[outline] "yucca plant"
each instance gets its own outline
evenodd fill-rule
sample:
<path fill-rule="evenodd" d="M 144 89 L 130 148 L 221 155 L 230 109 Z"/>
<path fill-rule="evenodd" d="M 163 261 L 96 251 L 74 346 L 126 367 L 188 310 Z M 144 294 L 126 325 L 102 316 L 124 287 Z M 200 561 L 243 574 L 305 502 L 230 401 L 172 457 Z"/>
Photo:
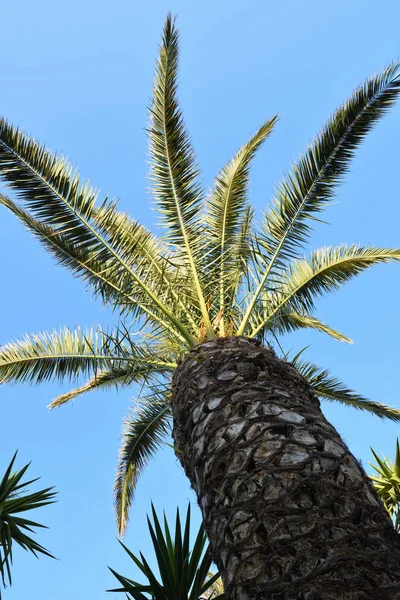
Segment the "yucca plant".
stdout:
<path fill-rule="evenodd" d="M 16 544 L 38 557 L 39 553 L 54 558 L 46 549 L 27 534 L 34 533 L 34 528 L 45 528 L 45 526 L 21 516 L 21 514 L 49 504 L 54 502 L 55 493 L 51 487 L 27 494 L 28 487 L 39 479 L 23 481 L 24 476 L 30 464 L 26 465 L 18 471 L 13 471 L 17 453 L 15 453 L 0 483 L 0 572 L 1 582 L 4 588 L 8 584 L 12 584 L 11 568 L 13 560 L 13 548 Z M 1 598 L 1 585 L 0 587 L 0 600 Z"/>
<path fill-rule="evenodd" d="M 139 474 L 169 433 L 172 420 L 175 450 L 198 497 L 212 550 L 228 598 L 298 599 L 300 588 L 304 598 L 372 597 L 378 588 L 380 598 L 400 598 L 400 541 L 371 483 L 320 409 L 319 399 L 339 402 L 399 422 L 400 411 L 359 396 L 322 368 L 296 357 L 297 368 L 276 357 L 269 345 L 282 334 L 304 328 L 318 330 L 346 343 L 350 339 L 315 316 L 316 301 L 323 295 L 340 289 L 346 282 L 373 265 L 400 260 L 400 249 L 348 244 L 314 250 L 306 259 L 303 254 L 309 234 L 348 170 L 353 155 L 369 131 L 389 109 L 400 93 L 399 62 L 364 82 L 334 114 L 278 186 L 272 201 L 256 224 L 247 198 L 250 163 L 275 126 L 278 117 L 268 119 L 220 172 L 206 195 L 199 180 L 199 170 L 177 99 L 178 35 L 174 21 L 168 16 L 157 62 L 149 126 L 152 190 L 164 235 L 159 239 L 108 199 L 98 201 L 98 193 L 64 160 L 4 120 L 0 122 L 0 176 L 17 198 L 1 195 L 0 202 L 20 219 L 57 261 L 79 276 L 105 304 L 112 306 L 121 319 L 113 331 L 69 329 L 31 336 L 0 349 L 0 381 L 33 383 L 90 376 L 86 383 L 52 401 L 51 407 L 61 406 L 86 391 L 139 384 L 147 390 L 125 421 L 115 494 L 118 529 L 123 534 Z"/>
<path fill-rule="evenodd" d="M 400 451 L 399 442 L 397 438 L 396 444 L 395 463 L 389 458 L 379 458 L 375 451 L 371 448 L 374 458 L 377 464 L 370 464 L 377 474 L 370 476 L 375 488 L 394 524 L 396 531 L 400 534 Z"/>
<path fill-rule="evenodd" d="M 172 537 L 169 525 L 164 513 L 164 531 L 152 505 L 153 525 L 148 517 L 148 526 L 158 567 L 158 573 L 153 570 L 140 551 L 140 558 L 136 556 L 121 542 L 122 546 L 137 567 L 147 579 L 147 583 L 143 585 L 110 569 L 122 587 L 110 590 L 110 592 L 121 592 L 133 600 L 198 600 L 202 599 L 217 600 L 225 600 L 220 580 L 219 573 L 211 574 L 210 569 L 212 561 L 203 525 L 198 530 L 193 547 L 191 547 L 190 538 L 191 514 L 189 505 L 187 510 L 185 522 L 183 526 L 177 509 L 174 536 Z"/>

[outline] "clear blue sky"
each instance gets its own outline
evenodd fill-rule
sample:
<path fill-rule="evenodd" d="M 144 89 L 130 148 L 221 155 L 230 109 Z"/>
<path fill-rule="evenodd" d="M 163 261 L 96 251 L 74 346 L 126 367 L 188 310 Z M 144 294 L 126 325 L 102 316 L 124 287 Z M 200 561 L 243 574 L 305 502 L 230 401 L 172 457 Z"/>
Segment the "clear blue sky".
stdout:
<path fill-rule="evenodd" d="M 217 170 L 269 115 L 280 112 L 281 121 L 254 164 L 251 188 L 253 201 L 260 209 L 269 199 L 274 184 L 335 108 L 363 78 L 400 55 L 400 3 L 389 0 L 379 9 L 373 0 L 338 0 L 332 3 L 287 0 L 282 2 L 219 0 L 198 2 L 155 0 L 150 2 L 74 0 L 62 4 L 47 0 L 4 3 L 1 10 L 2 29 L 0 113 L 58 151 L 65 153 L 104 192 L 120 196 L 122 207 L 151 228 L 155 219 L 146 190 L 146 108 L 151 92 L 153 68 L 164 19 L 168 10 L 178 14 L 182 45 L 180 98 L 208 186 Z M 56 485 L 60 502 L 41 511 L 40 518 L 52 527 L 39 538 L 60 560 L 56 562 L 15 553 L 14 586 L 5 593 L 6 600 L 89 600 L 115 597 L 103 591 L 115 585 L 107 564 L 129 575 L 128 563 L 117 543 L 112 508 L 112 491 L 121 422 L 134 393 L 97 393 L 77 400 L 75 405 L 49 413 L 45 404 L 68 386 L 49 385 L 38 388 L 1 387 L 0 470 L 18 447 L 20 465 L 32 458 L 32 475 L 42 474 L 43 485 Z M 287 348 L 312 344 L 307 356 L 328 367 L 349 385 L 376 400 L 400 407 L 398 376 L 400 323 L 398 317 L 400 265 L 389 265 L 370 271 L 321 303 L 318 316 L 350 335 L 356 343 L 349 347 L 307 332 L 284 341 Z M 0 246 L 2 271 L 0 344 L 23 334 L 68 325 L 112 324 L 113 316 L 99 305 L 67 271 L 57 267 L 19 223 L 3 210 L 0 219 Z M 350 241 L 400 246 L 398 171 L 400 159 L 400 105 L 382 121 L 361 149 L 334 205 L 325 214 L 331 225 L 319 227 L 312 239 L 312 246 Z M 144 516 L 152 501 L 169 513 L 193 495 L 171 451 L 167 449 L 150 465 L 140 484 L 125 542 L 135 551 L 149 549 Z M 370 445 L 387 454 L 393 453 L 399 427 L 349 410 L 326 405 L 325 411 L 358 458 L 368 464 Z"/>

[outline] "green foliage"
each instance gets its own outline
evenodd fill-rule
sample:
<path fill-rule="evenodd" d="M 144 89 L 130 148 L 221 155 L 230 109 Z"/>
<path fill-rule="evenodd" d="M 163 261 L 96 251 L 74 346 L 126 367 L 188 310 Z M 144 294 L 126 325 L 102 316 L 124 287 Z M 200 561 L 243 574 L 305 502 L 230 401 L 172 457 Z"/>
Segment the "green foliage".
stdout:
<path fill-rule="evenodd" d="M 124 534 L 126 528 L 129 511 L 133 498 L 138 478 L 149 460 L 163 443 L 170 431 L 171 410 L 170 401 L 170 391 L 168 387 L 159 384 L 152 393 L 141 399 L 139 405 L 130 411 L 124 422 L 117 475 L 115 483 L 115 501 L 117 528 L 120 535 Z"/>
<path fill-rule="evenodd" d="M 176 363 L 170 361 L 164 356 L 161 348 L 137 345 L 123 332 L 117 331 L 109 335 L 99 330 L 71 330 L 65 327 L 62 331 L 28 336 L 21 341 L 10 343 L 0 348 L 0 383 L 17 382 L 40 383 L 48 380 L 61 379 L 70 379 L 93 372 L 98 368 L 108 368 L 109 384 L 111 379 L 121 379 L 123 374 L 123 384 L 146 381 L 154 374 L 161 374 L 176 367 Z M 105 371 L 100 371 L 100 375 L 96 375 L 99 385 L 105 383 Z M 62 403 L 59 398 L 54 405 Z M 92 387 L 96 387 L 95 382 L 91 382 Z M 76 391 L 69 396 L 77 395 Z"/>
<path fill-rule="evenodd" d="M 395 463 L 391 459 L 387 458 L 380 459 L 372 448 L 371 449 L 377 465 L 370 463 L 377 474 L 370 477 L 378 494 L 382 501 L 386 509 L 393 521 L 396 531 L 400 533 L 400 451 L 399 442 L 397 438 L 396 445 Z"/>
<path fill-rule="evenodd" d="M 170 528 L 164 514 L 164 531 L 152 505 L 153 524 L 148 517 L 148 525 L 158 566 L 159 575 L 152 570 L 144 556 L 140 552 L 140 558 L 134 555 L 125 545 L 120 542 L 122 546 L 134 563 L 140 570 L 147 580 L 146 584 L 141 584 L 125 577 L 110 569 L 122 587 L 108 591 L 125 593 L 127 597 L 136 600 L 192 600 L 204 598 L 216 600 L 225 600 L 218 572 L 211 576 L 210 571 L 212 560 L 203 527 L 201 524 L 192 549 L 190 545 L 190 504 L 187 511 L 184 527 L 182 525 L 179 510 L 177 510 L 174 537 L 172 538 Z M 215 585 L 218 581 L 219 586 Z"/>
<path fill-rule="evenodd" d="M 0 575 L 3 588 L 7 583 L 12 584 L 11 568 L 13 560 L 13 544 L 17 545 L 30 552 L 37 557 L 39 553 L 54 558 L 46 549 L 29 536 L 27 532 L 34 533 L 34 528 L 45 528 L 45 526 L 20 516 L 20 513 L 35 509 L 53 503 L 55 494 L 50 487 L 33 493 L 26 493 L 29 486 L 38 480 L 21 481 L 30 465 L 28 464 L 18 471 L 13 471 L 17 453 L 15 453 L 0 483 Z"/>
<path fill-rule="evenodd" d="M 236 281 L 242 270 L 241 259 L 247 240 L 243 240 L 243 232 L 248 230 L 249 209 L 247 193 L 249 178 L 250 164 L 257 151 L 270 134 L 278 118 L 274 117 L 263 124 L 250 141 L 243 145 L 233 158 L 221 171 L 216 178 L 214 186 L 210 193 L 205 207 L 207 227 L 207 233 L 210 237 L 212 246 L 209 257 L 209 262 L 212 266 L 211 271 L 215 270 L 215 279 L 219 280 L 220 292 L 220 310 L 222 316 L 227 307 L 231 306 L 237 291 Z M 225 320 L 221 318 L 220 335 L 225 335 Z M 247 256 L 243 256 L 244 264 Z"/>
<path fill-rule="evenodd" d="M 340 380 L 332 375 L 328 370 L 324 369 L 313 363 L 304 360 L 300 358 L 302 351 L 291 360 L 297 369 L 310 384 L 313 389 L 320 399 L 332 402 L 337 402 L 353 408 L 371 413 L 378 417 L 382 418 L 389 419 L 395 422 L 400 422 L 400 411 L 387 405 L 377 402 L 372 401 L 366 398 L 345 386 Z"/>
<path fill-rule="evenodd" d="M 76 388 L 56 398 L 50 406 L 60 406 L 94 389 L 123 388 L 137 383 L 148 388 L 147 401 L 129 413 L 125 423 L 115 491 L 119 532 L 123 532 L 139 473 L 167 435 L 169 418 L 168 387 L 171 373 L 189 349 L 209 338 L 243 335 L 269 342 L 288 332 L 306 328 L 317 330 L 343 342 L 350 342 L 349 337 L 316 317 L 316 301 L 323 295 L 337 291 L 351 279 L 373 265 L 400 260 L 400 249 L 344 245 L 319 249 L 304 257 L 304 248 L 311 229 L 336 192 L 360 143 L 400 95 L 399 63 L 393 64 L 361 85 L 335 113 L 278 186 L 271 203 L 257 226 L 248 196 L 250 164 L 278 121 L 276 115 L 266 121 L 219 171 L 208 195 L 199 183 L 199 169 L 178 101 L 179 36 L 173 18 L 167 17 L 157 61 L 148 129 L 151 167 L 151 189 L 164 233 L 159 239 L 129 215 L 120 211 L 117 202 L 106 197 L 99 201 L 97 192 L 63 156 L 58 156 L 6 121 L 0 118 L 0 180 L 12 190 L 15 199 L 0 193 L 0 203 L 13 213 L 61 265 L 73 271 L 104 304 L 113 308 L 119 322 L 114 332 L 105 333 L 99 328 L 85 331 L 66 328 L 58 332 L 30 336 L 0 348 L 0 383 L 22 382 L 39 383 L 49 380 L 74 380 Z M 343 403 L 396 421 L 400 419 L 400 411 L 362 397 L 316 365 L 304 364 L 300 366 L 320 398 Z"/>

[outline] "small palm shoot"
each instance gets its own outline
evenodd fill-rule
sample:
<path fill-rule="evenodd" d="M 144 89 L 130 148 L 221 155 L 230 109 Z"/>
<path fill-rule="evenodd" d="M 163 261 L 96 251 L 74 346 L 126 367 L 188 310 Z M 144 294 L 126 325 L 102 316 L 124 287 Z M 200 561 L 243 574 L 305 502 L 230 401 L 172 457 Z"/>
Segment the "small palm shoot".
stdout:
<path fill-rule="evenodd" d="M 393 521 L 396 531 L 400 533 L 400 453 L 399 442 L 397 438 L 396 445 L 395 463 L 389 458 L 379 458 L 374 450 L 370 448 L 377 464 L 371 464 L 376 473 L 370 477 L 378 494 L 382 501 L 386 509 Z"/>
<path fill-rule="evenodd" d="M 109 199 L 98 200 L 98 192 L 81 178 L 69 162 L 0 118 L 0 179 L 16 197 L 0 194 L 0 204 L 13 213 L 55 259 L 83 281 L 96 297 L 112 308 L 119 321 L 113 330 L 69 328 L 29 336 L 0 347 L 0 383 L 22 382 L 27 383 L 74 380 L 79 386 L 53 400 L 51 407 L 61 406 L 83 394 L 98 389 L 123 389 L 136 384 L 146 391 L 125 420 L 115 491 L 116 518 L 120 535 L 125 530 L 138 476 L 170 432 L 170 382 L 173 371 L 192 347 L 213 338 L 240 335 L 270 343 L 289 332 L 309 328 L 348 343 L 349 337 L 315 316 L 320 297 L 336 291 L 371 266 L 400 260 L 400 249 L 350 244 L 317 249 L 305 256 L 310 233 L 348 172 L 354 155 L 372 127 L 384 116 L 400 95 L 400 62 L 367 79 L 332 116 L 277 187 L 271 201 L 256 222 L 249 200 L 249 177 L 252 160 L 274 130 L 278 117 L 268 118 L 219 171 L 207 194 L 201 184 L 196 156 L 180 108 L 177 94 L 179 38 L 174 19 L 167 17 L 156 66 L 148 130 L 152 194 L 164 234 L 158 238 Z M 316 364 L 303 364 L 303 373 L 321 399 L 337 402 L 400 422 L 400 410 L 369 400 L 349 388 Z"/>
<path fill-rule="evenodd" d="M 21 481 L 30 465 L 26 464 L 20 471 L 13 471 L 16 455 L 15 453 L 0 483 L 0 574 L 3 587 L 12 584 L 11 568 L 13 560 L 13 545 L 16 544 L 37 557 L 41 554 L 54 558 L 46 549 L 26 533 L 34 533 L 34 528 L 45 528 L 45 526 L 21 516 L 19 514 L 53 503 L 56 494 L 51 487 L 32 493 L 27 493 L 27 487 L 39 480 Z"/>
<path fill-rule="evenodd" d="M 164 514 L 164 527 L 163 529 L 152 505 L 153 524 L 148 517 L 148 526 L 158 566 L 158 573 L 154 572 L 141 552 L 140 557 L 136 556 L 121 542 L 122 546 L 134 563 L 146 578 L 147 582 L 142 584 L 121 575 L 110 569 L 122 587 L 108 591 L 125 593 L 127 597 L 133 600 L 198 600 L 202 599 L 215 600 L 221 600 L 225 598 L 219 574 L 210 574 L 212 560 L 202 524 L 198 531 L 192 548 L 190 542 L 190 506 L 189 504 L 184 526 L 181 522 L 179 511 L 177 509 L 174 538 L 172 537 L 170 528 Z"/>

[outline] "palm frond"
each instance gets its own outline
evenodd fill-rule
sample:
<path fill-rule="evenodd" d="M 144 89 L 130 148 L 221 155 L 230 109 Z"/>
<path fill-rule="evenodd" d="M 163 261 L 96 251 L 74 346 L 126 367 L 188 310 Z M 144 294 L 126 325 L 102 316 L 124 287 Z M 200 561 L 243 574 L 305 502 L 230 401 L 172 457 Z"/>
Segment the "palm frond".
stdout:
<path fill-rule="evenodd" d="M 159 373 L 175 368 L 175 362 L 165 361 L 148 347 L 140 347 L 127 337 L 119 334 L 107 334 L 98 329 L 89 329 L 84 331 L 78 328 L 74 330 L 66 328 L 58 331 L 27 336 L 22 340 L 10 343 L 0 348 L 0 383 L 9 383 L 16 382 L 36 384 L 46 381 L 54 380 L 75 379 L 82 375 L 89 375 L 106 368 L 111 369 L 116 365 L 120 368 L 124 367 L 130 369 L 131 381 L 139 381 L 148 377 L 151 372 Z"/>
<path fill-rule="evenodd" d="M 163 358 L 160 354 L 152 354 L 148 356 L 149 363 L 142 355 L 138 361 L 122 365 L 114 364 L 109 369 L 104 369 L 94 375 L 91 379 L 81 386 L 59 396 L 52 401 L 48 406 L 49 410 L 61 406 L 73 400 L 78 396 L 88 392 L 100 389 L 107 390 L 114 388 L 118 390 L 122 387 L 127 387 L 137 382 L 148 383 L 153 376 L 172 371 L 175 363 L 169 362 L 167 358 Z"/>
<path fill-rule="evenodd" d="M 150 313 L 160 314 L 178 330 L 189 343 L 193 345 L 193 338 L 175 315 L 161 299 L 159 272 L 156 272 L 148 254 L 156 250 L 155 246 L 149 242 L 151 235 L 140 224 L 131 224 L 130 230 L 134 232 L 135 243 L 130 243 L 129 261 L 127 261 L 127 252 L 120 254 L 121 246 L 114 248 L 115 238 L 110 239 L 110 231 L 104 228 L 104 224 L 120 217 L 115 214 L 115 203 L 105 199 L 100 206 L 96 206 L 97 192 L 86 182 L 81 182 L 78 174 L 66 160 L 58 157 L 1 118 L 0 123 L 0 178 L 16 191 L 18 198 L 25 201 L 33 217 L 63 236 L 65 250 L 67 240 L 74 250 L 78 249 L 89 257 L 91 261 L 95 261 L 104 273 L 114 272 L 121 286 L 132 297 L 137 308 L 144 312 L 150 317 Z M 157 260 L 162 266 L 165 261 L 162 255 L 157 254 Z M 11 208 L 10 200 L 2 203 Z M 21 216 L 14 210 L 15 215 Z M 148 312 L 145 307 L 152 309 Z"/>
<path fill-rule="evenodd" d="M 51 487 L 31 493 L 26 493 L 28 486 L 37 481 L 37 479 L 25 482 L 22 480 L 30 464 L 17 471 L 13 471 L 17 453 L 15 453 L 0 483 L 0 576 L 3 587 L 12 583 L 11 568 L 13 560 L 13 544 L 16 544 L 35 555 L 42 554 L 54 558 L 46 549 L 25 532 L 35 533 L 33 528 L 45 528 L 43 525 L 19 516 L 19 513 L 29 511 L 53 503 L 56 494 Z"/>
<path fill-rule="evenodd" d="M 198 181 L 198 171 L 191 142 L 187 133 L 177 98 L 177 84 L 179 49 L 178 31 L 170 14 L 166 22 L 156 68 L 152 103 L 150 111 L 149 139 L 150 145 L 152 191 L 162 217 L 162 223 L 167 231 L 166 240 L 175 250 L 191 275 L 192 288 L 197 298 L 208 336 L 214 337 L 200 279 L 202 259 L 202 231 L 199 218 L 202 205 L 202 190 Z"/>
<path fill-rule="evenodd" d="M 248 187 L 250 164 L 257 151 L 270 134 L 277 120 L 276 116 L 264 123 L 247 143 L 243 145 L 229 163 L 225 165 L 217 176 L 206 203 L 205 221 L 207 225 L 207 234 L 211 248 L 210 255 L 213 265 L 212 271 L 218 279 L 220 286 L 216 286 L 215 277 L 213 279 L 213 286 L 219 287 L 219 311 L 224 311 L 232 302 L 231 293 L 238 275 L 237 270 L 242 271 L 242 266 L 237 259 L 238 249 L 243 246 L 243 232 L 248 229 L 249 214 L 248 199 Z M 224 315 L 222 315 L 220 327 L 221 336 L 225 335 Z"/>
<path fill-rule="evenodd" d="M 179 261 L 174 259 L 174 255 L 165 248 L 161 240 L 152 234 L 142 225 L 114 207 L 111 211 L 101 206 L 94 212 L 94 220 L 108 235 L 112 246 L 124 260 L 136 273 L 144 281 L 150 283 L 158 295 L 167 306 L 172 307 L 174 314 L 178 314 L 183 322 L 188 321 L 191 328 L 196 327 L 199 316 L 199 310 L 196 304 L 197 299 L 188 283 L 189 273 Z"/>
<path fill-rule="evenodd" d="M 304 259 L 292 263 L 276 285 L 276 289 L 263 293 L 263 309 L 266 315 L 265 320 L 251 331 L 250 336 L 253 337 L 283 310 L 299 312 L 311 312 L 314 308 L 316 299 L 322 294 L 337 290 L 354 277 L 373 265 L 400 260 L 400 249 L 381 248 L 369 246 L 365 247 L 345 244 L 337 247 L 328 247 L 319 249 L 313 252 L 308 260 Z"/>
<path fill-rule="evenodd" d="M 251 312 L 268 278 L 274 271 L 275 267 L 280 268 L 289 259 L 295 257 L 308 238 L 311 225 L 333 196 L 336 188 L 348 170 L 355 152 L 366 136 L 380 118 L 387 112 L 397 99 L 400 91 L 399 63 L 394 63 L 381 73 L 371 77 L 354 92 L 347 101 L 335 112 L 321 132 L 279 186 L 270 208 L 266 211 L 261 232 L 261 244 L 263 259 L 267 266 L 260 273 L 259 285 L 244 317 L 238 333 L 243 335 Z"/>
<path fill-rule="evenodd" d="M 379 458 L 375 451 L 371 448 L 374 457 L 378 465 L 370 463 L 377 475 L 369 476 L 389 515 L 393 521 L 396 531 L 400 534 L 400 451 L 399 442 L 397 438 L 396 443 L 396 449 L 395 462 L 388 458 Z"/>
<path fill-rule="evenodd" d="M 138 313 L 145 314 L 147 318 L 154 326 L 162 328 L 170 338 L 186 344 L 187 342 L 180 332 L 154 307 L 150 307 L 145 299 L 139 303 L 130 283 L 126 284 L 125 274 L 115 269 L 113 264 L 106 261 L 100 260 L 85 247 L 80 244 L 71 242 L 67 236 L 59 233 L 51 227 L 42 223 L 33 217 L 7 196 L 0 194 L 0 203 L 8 208 L 26 226 L 57 261 L 61 265 L 65 266 L 87 283 L 94 292 L 95 296 L 100 296 L 104 304 L 119 308 L 121 314 L 128 312 L 133 316 Z M 189 312 L 190 300 L 186 298 L 186 294 L 178 279 L 178 275 L 170 273 L 168 277 L 164 274 L 168 280 L 168 286 L 159 281 L 159 291 L 162 298 L 172 309 L 177 316 L 184 322 L 187 316 L 192 319 Z M 157 262 L 157 257 L 153 256 L 151 265 Z M 165 267 L 158 265 L 156 271 Z M 186 299 L 185 306 L 181 297 Z M 182 306 L 186 314 L 182 315 Z"/>
<path fill-rule="evenodd" d="M 322 368 L 311 362 L 296 357 L 292 362 L 297 369 L 310 384 L 320 399 L 332 402 L 337 402 L 364 411 L 371 413 L 380 418 L 400 422 L 400 410 L 381 403 L 372 401 L 355 392 L 349 388 L 327 370 Z"/>
<path fill-rule="evenodd" d="M 351 344 L 353 342 L 349 337 L 321 321 L 317 318 L 305 313 L 288 312 L 283 310 L 281 314 L 277 315 L 274 319 L 270 320 L 262 315 L 254 315 L 263 323 L 267 324 L 258 330 L 257 338 L 264 339 L 266 335 L 270 332 L 282 335 L 288 333 L 301 329 L 313 329 L 324 333 L 337 340 Z M 257 321 L 253 318 L 252 323 L 255 329 L 258 329 Z"/>
<path fill-rule="evenodd" d="M 114 487 L 115 495 L 115 506 L 117 526 L 119 535 L 123 535 L 127 526 L 129 515 L 129 510 L 132 503 L 138 478 L 149 460 L 163 443 L 170 429 L 171 410 L 170 405 L 170 392 L 168 387 L 161 385 L 153 388 L 149 395 L 141 399 L 139 406 L 131 410 L 125 420 L 123 429 L 118 468 Z"/>

